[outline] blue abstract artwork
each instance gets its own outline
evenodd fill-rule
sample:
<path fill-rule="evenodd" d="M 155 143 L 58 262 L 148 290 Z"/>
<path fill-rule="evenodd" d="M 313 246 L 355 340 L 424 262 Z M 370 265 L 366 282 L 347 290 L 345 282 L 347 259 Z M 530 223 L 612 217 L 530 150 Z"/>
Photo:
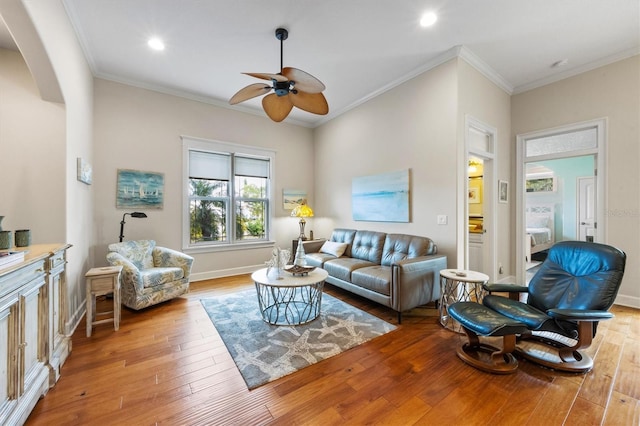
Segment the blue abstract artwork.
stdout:
<path fill-rule="evenodd" d="M 409 222 L 409 169 L 403 171 L 353 178 L 352 185 L 352 209 L 353 219 L 357 221 L 402 222 Z"/>
<path fill-rule="evenodd" d="M 119 169 L 117 180 L 116 207 L 125 209 L 132 208 L 142 208 L 159 209 L 163 208 L 164 188 L 164 174 L 160 173 L 140 171 L 135 170 Z"/>

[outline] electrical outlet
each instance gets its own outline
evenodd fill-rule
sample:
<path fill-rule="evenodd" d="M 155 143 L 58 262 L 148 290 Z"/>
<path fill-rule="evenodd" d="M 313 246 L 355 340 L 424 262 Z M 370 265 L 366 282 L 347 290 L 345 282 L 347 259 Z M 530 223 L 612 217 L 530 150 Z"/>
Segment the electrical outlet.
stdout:
<path fill-rule="evenodd" d="M 447 215 L 438 215 L 437 218 L 437 224 L 440 225 L 445 225 L 448 223 L 448 219 Z"/>

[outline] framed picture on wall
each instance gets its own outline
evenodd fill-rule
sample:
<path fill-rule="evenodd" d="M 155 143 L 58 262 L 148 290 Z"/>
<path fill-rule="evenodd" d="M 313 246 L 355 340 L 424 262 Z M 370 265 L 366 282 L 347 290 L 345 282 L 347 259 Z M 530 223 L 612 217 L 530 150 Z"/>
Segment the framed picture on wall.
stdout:
<path fill-rule="evenodd" d="M 307 194 L 306 190 L 288 189 L 283 189 L 283 208 L 286 210 L 293 210 L 296 206 L 307 203 Z"/>
<path fill-rule="evenodd" d="M 468 202 L 472 204 L 479 204 L 480 202 L 480 192 L 478 187 L 469 187 L 468 190 Z"/>
<path fill-rule="evenodd" d="M 88 185 L 92 185 L 92 167 L 87 161 L 80 157 L 77 157 L 77 180 Z"/>
<path fill-rule="evenodd" d="M 541 178 L 526 178 L 526 192 L 530 193 L 533 192 L 552 192 L 556 191 L 556 177 L 545 177 Z"/>
<path fill-rule="evenodd" d="M 501 203 L 508 203 L 508 182 L 503 180 L 499 180 L 498 183 L 498 194 L 499 196 L 498 201 Z"/>
<path fill-rule="evenodd" d="M 140 208 L 159 209 L 163 209 L 164 187 L 164 174 L 160 173 L 134 170 L 118 169 L 117 174 L 117 182 L 116 207 L 120 209 Z"/>

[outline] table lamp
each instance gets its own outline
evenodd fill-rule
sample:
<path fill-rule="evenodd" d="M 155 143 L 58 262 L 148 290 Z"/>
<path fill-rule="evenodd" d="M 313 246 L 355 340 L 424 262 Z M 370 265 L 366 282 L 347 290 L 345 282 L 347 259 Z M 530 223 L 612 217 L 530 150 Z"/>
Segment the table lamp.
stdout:
<path fill-rule="evenodd" d="M 313 217 L 314 215 L 313 211 L 306 203 L 302 203 L 294 208 L 291 213 L 291 217 L 299 217 L 300 219 L 299 224 L 300 228 L 300 232 L 299 239 L 303 240 L 307 240 L 307 239 L 304 233 L 305 223 L 306 225 L 305 217 Z"/>

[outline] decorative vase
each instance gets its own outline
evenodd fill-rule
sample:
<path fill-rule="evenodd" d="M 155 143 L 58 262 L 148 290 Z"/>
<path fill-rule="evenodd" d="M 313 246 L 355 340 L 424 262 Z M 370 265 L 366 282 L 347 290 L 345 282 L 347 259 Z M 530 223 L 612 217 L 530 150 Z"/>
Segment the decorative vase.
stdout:
<path fill-rule="evenodd" d="M 2 221 L 4 218 L 4 216 L 0 216 L 0 231 L 2 231 Z"/>
<path fill-rule="evenodd" d="M 302 239 L 299 239 L 297 247 L 294 261 L 294 265 L 301 266 L 306 266 L 306 261 L 305 259 L 306 255 L 303 244 Z"/>
<path fill-rule="evenodd" d="M 0 250 L 6 249 L 10 249 L 11 248 L 12 238 L 12 232 L 10 231 L 0 231 Z"/>
<path fill-rule="evenodd" d="M 31 234 L 30 230 L 26 229 L 22 229 L 24 230 L 16 230 L 15 233 L 15 246 L 18 247 L 26 247 L 30 245 L 31 245 Z"/>

